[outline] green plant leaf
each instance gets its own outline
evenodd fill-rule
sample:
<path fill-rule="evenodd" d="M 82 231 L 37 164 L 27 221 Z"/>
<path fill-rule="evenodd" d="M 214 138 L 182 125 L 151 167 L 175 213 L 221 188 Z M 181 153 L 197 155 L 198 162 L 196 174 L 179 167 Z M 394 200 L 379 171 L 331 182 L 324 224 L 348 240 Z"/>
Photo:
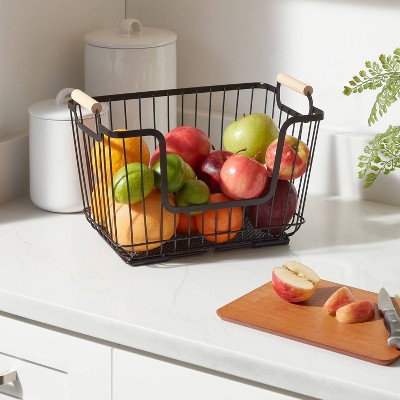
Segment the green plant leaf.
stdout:
<path fill-rule="evenodd" d="M 361 93 L 365 90 L 380 90 L 376 97 L 375 101 L 372 106 L 368 120 L 368 124 L 371 125 L 377 122 L 379 117 L 383 116 L 391 105 L 399 99 L 400 91 L 400 47 L 393 52 L 393 55 L 387 55 L 381 54 L 378 59 L 379 62 L 375 61 L 365 61 L 366 70 L 361 70 L 358 75 L 354 75 L 349 82 L 349 86 L 344 86 L 343 93 L 348 96 L 352 94 Z"/>
<path fill-rule="evenodd" d="M 380 54 L 377 61 L 365 61 L 366 70 L 362 70 L 349 81 L 349 86 L 344 86 L 343 93 L 348 96 L 357 93 L 361 93 L 366 90 L 379 90 L 373 103 L 371 109 L 368 119 L 368 126 L 376 123 L 400 97 L 400 46 L 394 50 L 392 55 Z M 358 177 L 365 180 L 364 187 L 370 187 L 378 177 L 381 172 L 386 175 L 400 168 L 400 126 L 389 126 L 386 132 L 378 134 L 368 144 L 364 149 L 364 154 L 359 156 L 358 163 L 359 170 Z"/>
<path fill-rule="evenodd" d="M 351 94 L 352 90 L 350 87 L 346 86 L 345 85 L 343 92 L 345 95 L 349 96 Z"/>
<path fill-rule="evenodd" d="M 359 156 L 359 170 L 358 175 L 359 179 L 365 179 L 364 187 L 368 188 L 373 184 L 381 172 L 386 175 L 400 168 L 400 126 L 389 126 L 386 132 L 377 134 L 368 144 L 364 149 L 364 154 Z"/>

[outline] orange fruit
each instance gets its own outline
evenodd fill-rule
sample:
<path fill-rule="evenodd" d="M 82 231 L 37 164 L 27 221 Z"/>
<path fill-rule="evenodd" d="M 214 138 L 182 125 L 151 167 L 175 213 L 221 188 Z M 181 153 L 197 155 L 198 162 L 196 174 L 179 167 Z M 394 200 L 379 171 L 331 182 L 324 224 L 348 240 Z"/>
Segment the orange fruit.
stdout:
<path fill-rule="evenodd" d="M 223 208 L 212 210 L 207 210 L 199 214 L 195 215 L 196 225 L 199 232 L 204 235 L 206 240 L 211 242 L 222 243 L 233 239 L 241 228 L 243 221 L 243 212 L 241 207 L 231 207 L 229 208 Z M 219 203 L 233 200 L 221 193 L 214 193 L 210 195 L 210 203 Z"/>
<path fill-rule="evenodd" d="M 106 219 L 108 214 L 106 211 L 112 203 L 112 194 L 108 190 L 108 186 L 96 184 L 91 194 L 91 216 L 95 222 L 101 225 L 106 225 Z"/>
<path fill-rule="evenodd" d="M 176 228 L 177 233 L 184 235 L 189 235 L 196 234 L 198 231 L 196 224 L 195 216 L 193 215 L 190 216 L 188 214 L 181 213 L 180 216 L 179 222 Z M 189 226 L 189 218 L 190 217 L 190 229 Z"/>
<path fill-rule="evenodd" d="M 137 137 L 123 138 L 111 138 L 104 136 L 102 142 L 96 142 L 91 152 L 92 167 L 93 171 L 97 176 L 98 180 L 102 180 L 108 184 L 110 184 L 112 176 L 122 167 L 126 164 L 136 162 L 140 162 L 145 165 L 148 166 L 150 159 L 150 154 L 148 146 L 143 138 Z M 116 131 L 114 132 L 124 131 L 124 128 Z"/>
<path fill-rule="evenodd" d="M 127 204 L 115 203 L 116 232 L 114 223 L 113 206 L 110 207 L 111 217 L 111 238 L 128 251 L 142 252 L 160 247 L 162 240 L 169 240 L 175 233 L 175 226 L 178 224 L 180 215 L 169 212 L 162 205 L 161 192 L 157 189 L 153 189 L 144 200 L 134 204 Z M 175 205 L 174 195 L 170 193 L 169 200 L 172 205 Z"/>

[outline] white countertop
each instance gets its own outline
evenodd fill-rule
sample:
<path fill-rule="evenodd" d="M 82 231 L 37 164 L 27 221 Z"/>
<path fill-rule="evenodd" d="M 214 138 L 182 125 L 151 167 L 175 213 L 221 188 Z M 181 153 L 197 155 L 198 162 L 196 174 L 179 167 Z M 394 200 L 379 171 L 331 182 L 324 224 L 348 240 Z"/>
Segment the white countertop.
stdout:
<path fill-rule="evenodd" d="M 391 295 L 400 295 L 400 207 L 365 201 L 314 196 L 308 198 L 305 212 L 306 222 L 287 245 L 267 248 L 236 250 L 221 253 L 181 258 L 167 263 L 140 267 L 131 267 L 124 263 L 93 229 L 82 214 L 54 214 L 40 210 L 25 197 L 0 206 L 0 247 L 1 251 L 0 310 L 57 327 L 219 371 L 298 393 L 325 399 L 400 399 L 400 359 L 389 366 L 381 366 L 295 341 L 223 321 L 215 314 L 218 308 L 269 281 L 272 268 L 288 260 L 298 260 L 310 266 L 324 279 L 376 292 L 384 285 Z"/>

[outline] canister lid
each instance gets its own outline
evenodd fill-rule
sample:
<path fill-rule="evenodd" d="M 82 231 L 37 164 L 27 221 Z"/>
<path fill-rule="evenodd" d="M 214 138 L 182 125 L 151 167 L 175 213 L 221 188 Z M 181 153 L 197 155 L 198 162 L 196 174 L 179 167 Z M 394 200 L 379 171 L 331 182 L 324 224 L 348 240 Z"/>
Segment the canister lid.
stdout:
<path fill-rule="evenodd" d="M 130 18 L 123 20 L 119 28 L 112 28 L 94 31 L 86 34 L 84 38 L 86 44 L 98 47 L 121 49 L 134 48 L 138 49 L 145 48 L 149 48 L 165 46 L 175 42 L 177 40 L 177 36 L 174 32 L 162 29 L 146 27 L 142 27 L 140 20 Z"/>
<path fill-rule="evenodd" d="M 69 88 L 65 88 L 60 91 L 55 98 L 51 99 L 43 100 L 33 104 L 28 108 L 29 115 L 36 118 L 40 119 L 60 121 L 70 121 L 70 111 L 67 105 L 71 92 L 75 89 Z M 94 114 L 87 110 L 82 107 L 82 117 L 87 118 L 94 117 Z M 104 110 L 100 113 L 103 114 Z"/>

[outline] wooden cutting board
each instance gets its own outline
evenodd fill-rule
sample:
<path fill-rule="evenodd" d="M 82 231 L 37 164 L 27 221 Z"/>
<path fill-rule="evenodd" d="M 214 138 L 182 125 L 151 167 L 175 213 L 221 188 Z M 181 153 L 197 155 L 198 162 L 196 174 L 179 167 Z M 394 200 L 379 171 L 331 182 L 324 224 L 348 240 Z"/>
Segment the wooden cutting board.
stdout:
<path fill-rule="evenodd" d="M 332 282 L 321 280 L 315 294 L 307 301 L 300 303 L 288 303 L 275 294 L 271 282 L 267 283 L 217 310 L 217 314 L 224 320 L 292 339 L 381 365 L 388 365 L 400 357 L 400 351 L 387 346 L 387 335 L 382 319 L 377 308 L 374 320 L 362 323 L 350 324 L 340 323 L 333 317 L 323 312 L 322 307 L 330 295 L 342 285 Z M 376 304 L 378 300 L 378 294 L 355 288 L 349 287 L 356 300 L 370 300 Z M 396 300 L 398 305 L 400 310 L 400 301 Z"/>

